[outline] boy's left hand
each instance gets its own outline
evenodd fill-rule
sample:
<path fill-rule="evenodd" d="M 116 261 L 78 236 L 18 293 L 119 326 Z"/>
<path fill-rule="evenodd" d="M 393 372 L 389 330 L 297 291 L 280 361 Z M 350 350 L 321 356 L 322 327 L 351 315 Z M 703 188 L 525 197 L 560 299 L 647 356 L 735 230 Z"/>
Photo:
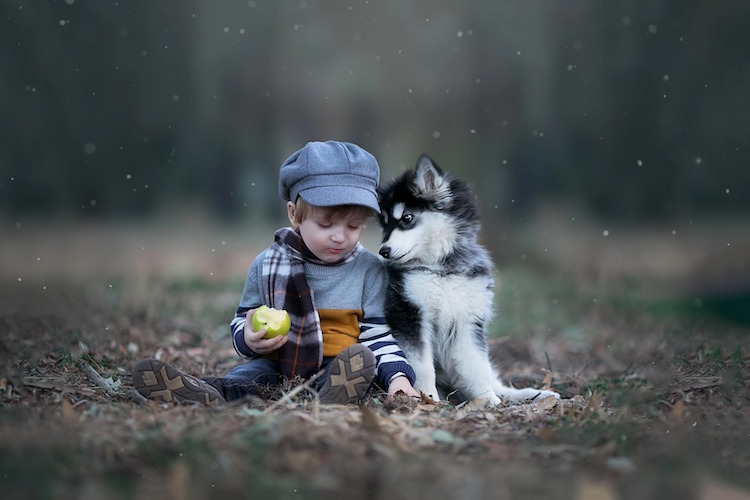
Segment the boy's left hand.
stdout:
<path fill-rule="evenodd" d="M 408 396 L 413 397 L 420 398 L 420 394 L 413 388 L 407 377 L 402 375 L 392 379 L 389 385 L 388 390 L 388 397 L 392 399 L 397 392 L 401 391 Z"/>

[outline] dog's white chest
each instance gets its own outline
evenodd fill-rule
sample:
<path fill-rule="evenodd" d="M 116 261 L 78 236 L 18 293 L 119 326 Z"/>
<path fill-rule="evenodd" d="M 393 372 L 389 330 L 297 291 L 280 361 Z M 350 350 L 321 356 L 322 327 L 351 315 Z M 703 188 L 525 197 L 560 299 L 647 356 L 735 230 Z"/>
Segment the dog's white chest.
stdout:
<path fill-rule="evenodd" d="M 443 320 L 449 322 L 456 319 L 466 317 L 478 317 L 486 319 L 490 316 L 492 308 L 493 294 L 491 287 L 491 280 L 487 277 L 470 277 L 459 275 L 440 275 L 423 271 L 418 271 L 407 274 L 404 281 L 404 292 L 408 299 L 419 308 L 421 313 L 433 320 Z"/>

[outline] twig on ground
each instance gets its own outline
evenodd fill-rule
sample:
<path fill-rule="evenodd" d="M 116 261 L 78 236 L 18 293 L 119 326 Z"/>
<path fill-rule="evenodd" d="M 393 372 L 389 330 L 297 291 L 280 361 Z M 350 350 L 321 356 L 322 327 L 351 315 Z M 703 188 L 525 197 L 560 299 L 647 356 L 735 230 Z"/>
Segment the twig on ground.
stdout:
<path fill-rule="evenodd" d="M 87 350 L 87 348 L 82 347 L 82 349 L 84 349 L 83 355 L 88 359 L 90 364 L 93 364 L 95 368 L 94 367 L 95 370 L 100 369 L 101 369 L 101 367 L 95 360 Z"/>
<path fill-rule="evenodd" d="M 118 395 L 117 391 L 113 388 L 111 383 L 106 380 L 89 364 L 83 360 L 79 360 L 78 365 L 95 385 L 99 387 L 104 388 L 106 392 L 110 395 Z"/>
<path fill-rule="evenodd" d="M 679 389 L 682 391 L 692 391 L 705 389 L 722 386 L 723 381 L 722 377 L 718 376 L 707 376 L 703 377 L 686 377 Z"/>
<path fill-rule="evenodd" d="M 325 373 L 325 369 L 323 369 L 318 372 L 310 377 L 309 379 L 286 394 L 263 412 L 265 413 L 269 413 L 277 407 L 290 399 L 303 390 L 309 387 L 319 378 Z"/>

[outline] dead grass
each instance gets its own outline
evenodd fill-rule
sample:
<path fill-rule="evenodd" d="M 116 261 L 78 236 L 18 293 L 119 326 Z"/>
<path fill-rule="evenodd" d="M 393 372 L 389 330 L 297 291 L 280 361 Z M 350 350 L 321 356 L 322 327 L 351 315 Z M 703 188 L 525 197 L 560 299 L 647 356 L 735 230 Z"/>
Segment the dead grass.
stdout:
<path fill-rule="evenodd" d="M 335 496 L 382 499 L 445 498 L 716 498 L 716 494 L 750 498 L 750 449 L 748 328 L 717 318 L 659 305 L 675 276 L 657 276 L 659 295 L 648 279 L 654 262 L 645 267 L 600 256 L 600 247 L 586 260 L 578 243 L 568 245 L 579 265 L 564 267 L 563 236 L 555 232 L 555 255 L 527 242 L 518 246 L 528 259 L 503 264 L 498 299 L 500 310 L 490 348 L 506 379 L 517 385 L 539 386 L 550 381 L 567 399 L 486 409 L 479 401 L 433 404 L 373 395 L 362 407 L 322 406 L 305 390 L 280 406 L 259 398 L 215 408 L 142 402 L 132 396 L 130 369 L 140 357 L 157 356 L 195 374 L 222 374 L 238 361 L 226 334 L 247 266 L 260 242 L 249 236 L 232 239 L 233 230 L 176 227 L 171 230 L 70 226 L 41 231 L 16 232 L 3 248 L 4 262 L 12 263 L 0 273 L 0 486 L 3 498 L 158 498 L 313 498 Z M 108 388 L 97 385 L 84 366 L 90 366 L 103 377 Z M 650 238 L 643 236 L 638 245 L 642 256 Z M 673 266 L 691 259 L 675 254 Z"/>

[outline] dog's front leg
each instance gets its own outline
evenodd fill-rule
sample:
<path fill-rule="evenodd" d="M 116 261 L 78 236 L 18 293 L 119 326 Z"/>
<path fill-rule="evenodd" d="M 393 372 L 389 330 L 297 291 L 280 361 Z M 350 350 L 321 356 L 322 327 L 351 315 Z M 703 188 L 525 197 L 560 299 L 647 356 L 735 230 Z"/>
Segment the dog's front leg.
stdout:
<path fill-rule="evenodd" d="M 487 344 L 484 340 L 484 332 L 480 326 L 478 330 L 462 329 L 457 330 L 454 342 L 450 351 L 452 358 L 448 366 L 450 366 L 452 378 L 456 381 L 455 386 L 472 399 L 485 399 L 493 406 L 502 402 L 493 390 L 493 382 L 496 380 L 489 360 Z"/>
<path fill-rule="evenodd" d="M 416 379 L 414 387 L 417 392 L 421 392 L 430 397 L 435 401 L 440 400 L 436 384 L 436 373 L 434 363 L 433 349 L 431 345 L 425 342 L 420 349 L 413 351 L 408 354 L 408 359 L 414 370 L 416 375 Z"/>

